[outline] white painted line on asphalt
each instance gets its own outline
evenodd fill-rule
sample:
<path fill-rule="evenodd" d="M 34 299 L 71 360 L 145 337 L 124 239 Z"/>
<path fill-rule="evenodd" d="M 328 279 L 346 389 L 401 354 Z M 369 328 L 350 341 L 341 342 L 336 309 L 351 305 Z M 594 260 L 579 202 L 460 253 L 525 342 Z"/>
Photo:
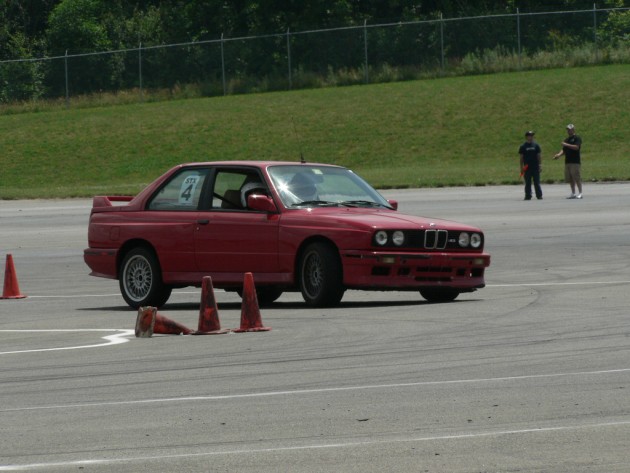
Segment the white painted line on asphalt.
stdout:
<path fill-rule="evenodd" d="M 48 330 L 43 329 L 39 330 L 0 330 L 0 333 L 36 333 L 59 332 L 120 332 L 100 338 L 107 340 L 107 342 L 98 344 L 51 348 L 46 348 L 25 350 L 0 352 L 0 355 L 27 353 L 57 351 L 82 349 L 109 346 L 125 343 L 129 341 L 129 337 L 135 333 L 135 330 L 111 329 L 52 329 Z"/>
<path fill-rule="evenodd" d="M 0 471 L 23 471 L 37 469 L 64 468 L 71 468 L 92 465 L 110 465 L 154 461 L 190 459 L 215 456 L 227 456 L 232 455 L 277 453 L 313 450 L 351 448 L 390 444 L 411 443 L 456 440 L 531 434 L 592 429 L 598 429 L 630 426 L 630 421 L 618 421 L 613 422 L 578 425 L 571 425 L 512 430 L 465 433 L 449 435 L 395 439 L 385 439 L 329 444 L 317 444 L 298 446 L 252 449 L 241 449 L 183 454 L 161 455 L 108 459 L 103 458 L 99 459 L 69 461 L 63 462 L 39 463 L 20 465 L 0 465 Z"/>
<path fill-rule="evenodd" d="M 266 392 L 223 395 L 191 396 L 187 397 L 162 398 L 122 401 L 42 406 L 0 409 L 0 413 L 6 412 L 63 409 L 72 409 L 147 404 L 227 400 L 233 400 L 247 398 L 257 398 L 278 396 L 305 395 L 334 392 L 369 390 L 429 386 L 464 384 L 490 383 L 550 378 L 596 376 L 612 374 L 630 373 L 630 368 L 618 369 L 562 373 L 539 374 L 503 377 L 454 380 L 429 381 L 375 385 L 352 386 L 286 391 L 270 391 Z"/>
<path fill-rule="evenodd" d="M 564 286 L 587 285 L 607 285 L 626 284 L 630 284 L 630 281 L 624 280 L 619 281 L 608 281 L 592 282 L 594 281 L 586 282 L 559 282 L 555 283 L 551 282 L 547 283 L 530 283 L 508 284 L 488 284 L 485 286 L 486 288 L 495 287 L 518 287 L 541 286 Z"/>

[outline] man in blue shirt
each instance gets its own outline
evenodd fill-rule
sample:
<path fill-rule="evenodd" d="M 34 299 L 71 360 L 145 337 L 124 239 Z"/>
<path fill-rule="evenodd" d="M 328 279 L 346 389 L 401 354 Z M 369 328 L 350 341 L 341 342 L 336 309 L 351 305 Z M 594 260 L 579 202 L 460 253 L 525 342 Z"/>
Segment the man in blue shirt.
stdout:
<path fill-rule="evenodd" d="M 531 185 L 533 180 L 536 197 L 540 200 L 544 197 L 540 184 L 540 173 L 542 169 L 541 158 L 541 147 L 533 140 L 534 136 L 534 131 L 527 131 L 525 134 L 526 140 L 519 148 L 521 176 L 523 175 L 525 182 L 525 200 L 531 200 L 532 194 Z"/>

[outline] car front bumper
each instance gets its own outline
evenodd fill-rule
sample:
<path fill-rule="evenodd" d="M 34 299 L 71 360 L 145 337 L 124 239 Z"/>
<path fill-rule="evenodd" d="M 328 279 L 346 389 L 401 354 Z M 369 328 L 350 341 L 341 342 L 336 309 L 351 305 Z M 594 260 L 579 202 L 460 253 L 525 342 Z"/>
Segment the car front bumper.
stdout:
<path fill-rule="evenodd" d="M 429 287 L 451 287 L 464 292 L 484 287 L 485 283 L 484 275 L 486 267 L 490 266 L 490 255 L 485 253 L 448 253 L 442 252 L 424 253 L 377 252 L 369 251 L 350 250 L 341 252 L 344 275 L 344 285 L 349 288 L 366 288 L 388 290 L 413 290 Z"/>

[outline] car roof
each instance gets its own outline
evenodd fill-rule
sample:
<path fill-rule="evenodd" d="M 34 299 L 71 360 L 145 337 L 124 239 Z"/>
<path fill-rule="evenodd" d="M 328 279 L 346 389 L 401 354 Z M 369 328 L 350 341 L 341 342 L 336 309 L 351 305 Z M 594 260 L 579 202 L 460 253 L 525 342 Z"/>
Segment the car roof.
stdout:
<path fill-rule="evenodd" d="M 322 166 L 333 167 L 342 167 L 337 165 L 313 162 L 271 161 L 240 160 L 239 160 L 235 161 L 217 161 L 184 163 L 179 166 L 184 167 L 211 166 L 247 166 L 261 168 L 265 168 L 269 166 L 284 165 Z"/>

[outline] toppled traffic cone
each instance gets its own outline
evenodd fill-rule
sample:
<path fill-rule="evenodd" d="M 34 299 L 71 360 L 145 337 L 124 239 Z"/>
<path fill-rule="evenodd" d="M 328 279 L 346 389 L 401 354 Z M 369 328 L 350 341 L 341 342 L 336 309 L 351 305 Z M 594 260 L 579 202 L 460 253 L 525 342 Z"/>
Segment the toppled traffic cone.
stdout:
<path fill-rule="evenodd" d="M 138 313 L 135 330 L 135 336 L 139 338 L 149 338 L 153 335 L 157 311 L 156 307 L 147 306 L 145 307 L 141 307 L 138 309 Z"/>
<path fill-rule="evenodd" d="M 241 317 L 241 325 L 239 329 L 234 329 L 234 332 L 246 332 L 267 331 L 271 330 L 271 327 L 264 327 L 262 321 L 252 273 L 250 272 L 245 273 L 243 289 Z"/>
<path fill-rule="evenodd" d="M 26 296 L 20 293 L 20 291 L 14 266 L 12 254 L 7 254 L 6 259 L 5 277 L 4 282 L 3 293 L 1 299 L 16 299 L 25 298 Z"/>
<path fill-rule="evenodd" d="M 195 333 L 190 329 L 156 312 L 153 330 L 153 334 L 164 334 L 187 335 Z"/>
<path fill-rule="evenodd" d="M 198 331 L 193 334 L 196 335 L 224 334 L 231 332 L 228 330 L 221 330 L 217 304 L 215 299 L 211 276 L 205 276 L 202 280 L 202 288 L 198 327 Z"/>

